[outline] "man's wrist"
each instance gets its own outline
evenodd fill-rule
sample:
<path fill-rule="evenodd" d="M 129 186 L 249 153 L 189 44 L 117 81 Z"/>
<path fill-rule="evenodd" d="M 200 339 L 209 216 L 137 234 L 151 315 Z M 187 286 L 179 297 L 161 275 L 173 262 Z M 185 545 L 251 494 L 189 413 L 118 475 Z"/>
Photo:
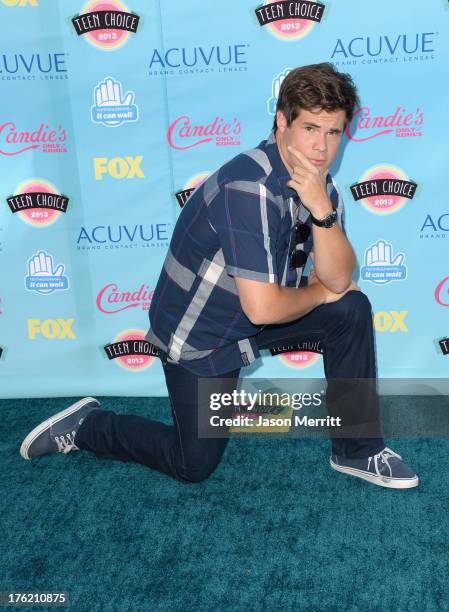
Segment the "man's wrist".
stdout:
<path fill-rule="evenodd" d="M 325 291 L 323 285 L 319 282 L 308 285 L 309 290 L 311 290 L 315 301 L 316 305 L 315 307 L 319 306 L 325 303 Z"/>
<path fill-rule="evenodd" d="M 325 217 L 333 211 L 332 205 L 329 199 L 326 200 L 309 209 L 309 211 L 313 217 L 319 220 L 323 219 Z"/>

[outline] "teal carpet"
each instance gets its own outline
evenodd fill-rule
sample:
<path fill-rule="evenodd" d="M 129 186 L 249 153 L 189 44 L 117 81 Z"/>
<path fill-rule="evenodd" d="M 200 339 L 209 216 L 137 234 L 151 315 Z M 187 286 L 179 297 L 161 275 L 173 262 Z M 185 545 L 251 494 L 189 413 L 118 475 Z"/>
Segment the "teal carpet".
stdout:
<path fill-rule="evenodd" d="M 421 479 L 419 488 L 406 491 L 387 490 L 335 472 L 329 468 L 329 443 L 324 440 L 232 438 L 218 470 L 205 482 L 198 484 L 181 483 L 139 465 L 98 459 L 91 453 L 80 452 L 25 462 L 17 452 L 23 438 L 34 425 L 75 400 L 69 399 L 0 401 L 1 496 L 0 500 L 1 532 L 0 590 L 67 591 L 70 598 L 69 610 L 86 611 L 264 610 L 357 611 L 447 610 L 449 598 L 448 572 L 449 440 L 398 440 L 389 444 L 415 468 Z M 166 420 L 169 412 L 166 399 L 106 398 L 106 408 Z"/>

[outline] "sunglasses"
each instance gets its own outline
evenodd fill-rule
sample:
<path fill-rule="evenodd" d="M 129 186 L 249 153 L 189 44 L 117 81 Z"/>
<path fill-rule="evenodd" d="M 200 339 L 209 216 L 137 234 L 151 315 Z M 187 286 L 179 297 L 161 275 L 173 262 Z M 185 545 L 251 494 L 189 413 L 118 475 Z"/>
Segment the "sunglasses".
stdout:
<path fill-rule="evenodd" d="M 307 260 L 308 256 L 304 250 L 296 250 L 296 246 L 299 244 L 302 244 L 306 242 L 310 235 L 310 226 L 305 223 L 297 222 L 294 227 L 294 244 L 293 249 L 289 252 L 290 260 L 290 267 L 294 269 L 303 267 Z"/>

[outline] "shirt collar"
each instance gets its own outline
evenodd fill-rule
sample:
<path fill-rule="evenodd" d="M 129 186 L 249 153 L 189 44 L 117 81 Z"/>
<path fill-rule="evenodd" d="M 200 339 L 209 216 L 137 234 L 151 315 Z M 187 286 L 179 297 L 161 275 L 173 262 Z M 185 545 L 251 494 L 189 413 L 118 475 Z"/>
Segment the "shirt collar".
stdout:
<path fill-rule="evenodd" d="M 293 198 L 296 204 L 300 203 L 299 197 L 296 191 L 287 185 L 288 181 L 290 181 L 291 177 L 280 155 L 274 132 L 272 129 L 266 142 L 266 151 L 275 174 L 279 182 L 282 194 L 285 199 Z"/>

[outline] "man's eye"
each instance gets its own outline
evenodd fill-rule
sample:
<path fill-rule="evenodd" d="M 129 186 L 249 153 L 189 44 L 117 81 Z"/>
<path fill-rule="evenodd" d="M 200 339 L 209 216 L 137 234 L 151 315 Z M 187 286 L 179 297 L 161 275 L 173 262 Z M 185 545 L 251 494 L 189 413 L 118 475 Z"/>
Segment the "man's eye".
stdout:
<path fill-rule="evenodd" d="M 313 131 L 313 127 L 309 126 L 307 126 L 306 125 L 305 130 L 309 132 Z"/>

